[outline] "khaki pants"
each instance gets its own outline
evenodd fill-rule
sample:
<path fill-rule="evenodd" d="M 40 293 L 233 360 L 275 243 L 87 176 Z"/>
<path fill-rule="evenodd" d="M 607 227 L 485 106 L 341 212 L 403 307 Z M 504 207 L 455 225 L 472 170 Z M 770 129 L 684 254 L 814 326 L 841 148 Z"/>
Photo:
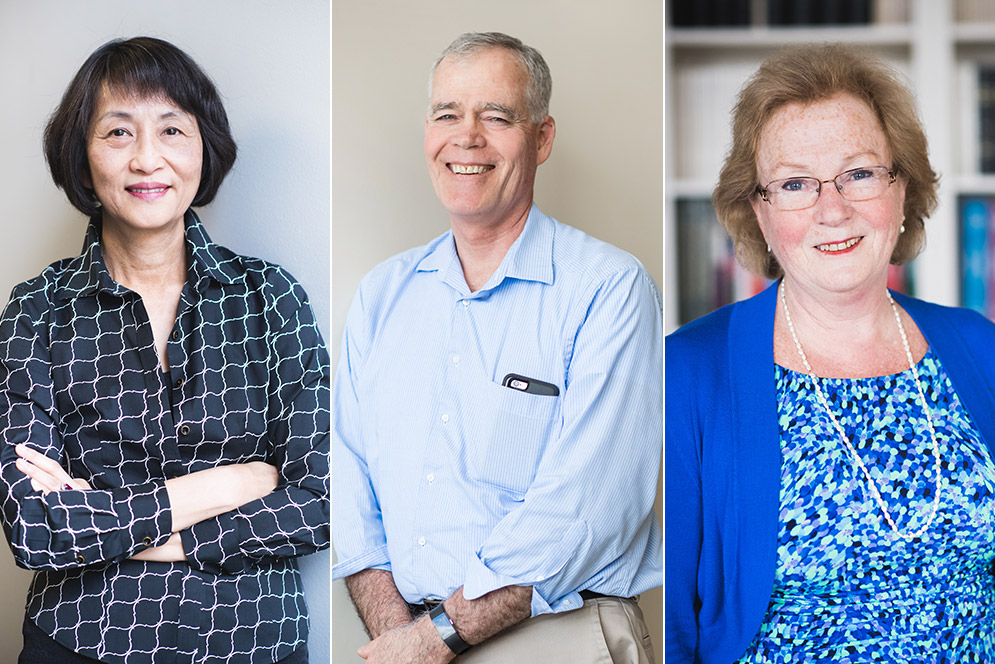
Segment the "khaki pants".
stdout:
<path fill-rule="evenodd" d="M 530 664 L 537 661 L 546 664 L 654 664 L 653 649 L 641 610 L 634 599 L 606 597 L 586 600 L 582 608 L 556 614 L 546 614 L 526 620 L 479 645 L 453 660 L 459 664 Z"/>

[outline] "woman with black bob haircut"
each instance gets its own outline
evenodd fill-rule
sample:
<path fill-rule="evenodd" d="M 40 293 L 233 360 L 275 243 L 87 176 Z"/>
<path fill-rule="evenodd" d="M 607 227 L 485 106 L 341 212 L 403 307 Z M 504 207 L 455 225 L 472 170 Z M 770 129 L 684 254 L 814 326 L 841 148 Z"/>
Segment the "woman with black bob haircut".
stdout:
<path fill-rule="evenodd" d="M 0 500 L 4 530 L 18 565 L 36 571 L 28 595 L 21 662 L 307 662 L 308 618 L 296 557 L 328 547 L 329 359 L 303 288 L 280 266 L 236 254 L 211 242 L 192 207 L 211 203 L 237 155 L 225 111 L 214 84 L 188 55 L 166 41 L 143 37 L 106 43 L 88 58 L 69 86 L 45 131 L 44 148 L 54 181 L 90 220 L 81 255 L 53 263 L 38 276 L 15 287 L 0 320 Z"/>
<path fill-rule="evenodd" d="M 88 173 L 87 146 L 91 126 L 103 89 L 115 90 L 136 98 L 160 98 L 172 100 L 178 107 L 196 118 L 203 145 L 203 162 L 200 185 L 191 205 L 197 208 L 211 203 L 236 159 L 237 149 L 230 130 L 227 114 L 213 82 L 186 53 L 165 41 L 147 37 L 139 37 L 125 41 L 117 40 L 107 43 L 92 54 L 77 73 L 49 121 L 44 135 L 44 150 L 55 184 L 64 190 L 71 204 L 89 217 L 99 214 L 100 204 L 86 178 Z"/>

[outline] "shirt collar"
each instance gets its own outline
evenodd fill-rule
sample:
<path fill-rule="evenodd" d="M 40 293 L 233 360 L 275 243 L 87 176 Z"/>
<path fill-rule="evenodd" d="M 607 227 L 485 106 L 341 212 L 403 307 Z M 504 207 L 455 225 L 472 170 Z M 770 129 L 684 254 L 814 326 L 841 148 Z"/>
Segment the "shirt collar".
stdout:
<path fill-rule="evenodd" d="M 499 266 L 480 292 L 490 291 L 500 285 L 505 278 L 509 278 L 553 284 L 553 239 L 555 228 L 553 220 L 544 214 L 533 203 L 522 232 L 509 249 Z M 457 253 L 453 235 L 451 229 L 429 246 L 429 253 L 418 263 L 416 270 L 422 272 L 437 271 L 440 280 L 461 291 L 467 288 Z"/>
<path fill-rule="evenodd" d="M 192 281 L 199 286 L 206 279 L 210 279 L 222 285 L 232 284 L 243 278 L 230 257 L 226 257 L 218 246 L 212 242 L 197 215 L 194 211 L 189 209 L 185 217 L 187 250 L 192 259 L 190 262 Z"/>
<path fill-rule="evenodd" d="M 103 258 L 100 244 L 102 221 L 99 215 L 91 218 L 86 233 L 81 254 L 58 277 L 55 295 L 63 300 L 79 296 L 92 295 L 100 290 L 120 297 L 129 290 L 115 282 L 110 275 Z M 210 239 L 195 212 L 189 209 L 184 217 L 186 246 L 190 262 L 188 281 L 200 290 L 206 278 L 221 284 L 231 284 L 239 278 L 230 260 L 225 259 L 218 247 Z"/>

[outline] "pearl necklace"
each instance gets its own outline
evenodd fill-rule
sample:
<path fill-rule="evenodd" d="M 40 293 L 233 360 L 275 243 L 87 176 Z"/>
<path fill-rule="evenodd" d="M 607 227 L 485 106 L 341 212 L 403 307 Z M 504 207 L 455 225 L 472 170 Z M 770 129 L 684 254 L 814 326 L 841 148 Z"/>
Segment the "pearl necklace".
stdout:
<path fill-rule="evenodd" d="M 924 411 L 932 442 L 932 453 L 935 463 L 934 498 L 929 516 L 924 524 L 914 532 L 910 533 L 899 530 L 875 482 L 832 411 L 798 339 L 792 321 L 785 294 L 786 286 L 782 280 L 780 295 L 789 331 L 808 374 L 815 388 L 818 398 L 828 415 L 836 431 L 865 477 L 871 493 L 882 512 L 885 520 L 892 531 L 907 542 L 919 537 L 929 528 L 937 513 L 940 497 L 940 484 L 941 462 L 938 444 L 933 424 L 907 338 L 897 307 L 890 293 L 885 290 L 902 338 L 904 348 L 916 386 L 920 405 Z"/>

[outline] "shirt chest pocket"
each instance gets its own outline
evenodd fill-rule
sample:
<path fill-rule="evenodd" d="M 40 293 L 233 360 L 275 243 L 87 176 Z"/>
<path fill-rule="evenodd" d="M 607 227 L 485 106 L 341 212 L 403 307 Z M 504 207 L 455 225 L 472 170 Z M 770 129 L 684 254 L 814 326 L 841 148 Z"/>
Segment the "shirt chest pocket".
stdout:
<path fill-rule="evenodd" d="M 551 438 L 559 433 L 560 397 L 526 393 L 488 381 L 471 404 L 471 428 L 474 434 L 467 437 L 468 443 L 466 451 L 471 480 L 500 488 L 523 495 L 533 482 L 543 451 Z"/>

